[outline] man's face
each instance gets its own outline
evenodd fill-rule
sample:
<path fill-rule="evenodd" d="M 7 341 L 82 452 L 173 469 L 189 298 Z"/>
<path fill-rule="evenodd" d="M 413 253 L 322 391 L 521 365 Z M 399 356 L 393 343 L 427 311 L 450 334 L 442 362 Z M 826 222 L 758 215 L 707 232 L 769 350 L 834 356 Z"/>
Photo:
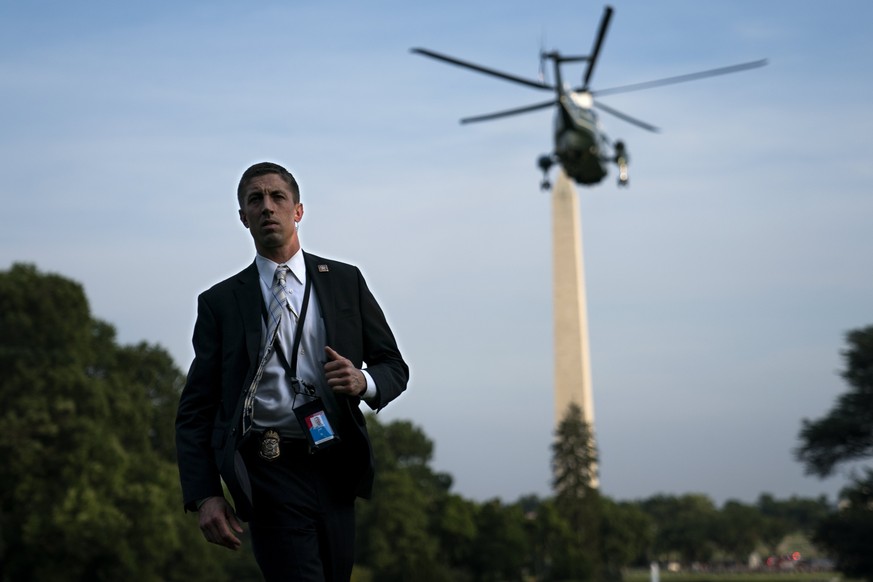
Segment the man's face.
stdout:
<path fill-rule="evenodd" d="M 262 255 L 270 257 L 270 250 L 277 250 L 289 247 L 295 252 L 299 245 L 296 230 L 296 224 L 303 216 L 303 205 L 294 201 L 294 195 L 289 185 L 277 174 L 266 174 L 251 179 L 243 191 L 240 201 L 241 207 L 239 211 L 241 221 L 249 229 L 258 250 Z"/>

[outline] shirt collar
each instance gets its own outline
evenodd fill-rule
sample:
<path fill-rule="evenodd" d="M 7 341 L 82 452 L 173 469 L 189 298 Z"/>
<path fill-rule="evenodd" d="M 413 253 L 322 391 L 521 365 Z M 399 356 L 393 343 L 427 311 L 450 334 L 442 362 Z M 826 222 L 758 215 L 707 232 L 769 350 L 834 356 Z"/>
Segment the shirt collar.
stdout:
<path fill-rule="evenodd" d="M 255 260 L 256 265 L 261 279 L 265 282 L 269 289 L 272 285 L 276 269 L 280 264 L 257 254 Z M 305 285 L 306 279 L 306 273 L 304 255 L 301 248 L 284 264 L 290 268 L 293 275 L 301 285 Z"/>

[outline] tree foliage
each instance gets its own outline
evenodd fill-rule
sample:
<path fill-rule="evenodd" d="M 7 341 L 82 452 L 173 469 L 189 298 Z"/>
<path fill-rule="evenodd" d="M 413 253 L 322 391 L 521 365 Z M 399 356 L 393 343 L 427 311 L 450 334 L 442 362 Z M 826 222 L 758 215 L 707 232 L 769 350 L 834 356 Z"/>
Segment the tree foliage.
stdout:
<path fill-rule="evenodd" d="M 831 474 L 838 464 L 873 457 L 873 325 L 846 333 L 847 348 L 842 352 L 844 368 L 841 374 L 849 389 L 838 397 L 834 406 L 823 418 L 815 421 L 804 420 L 800 434 L 801 443 L 796 452 L 798 460 L 804 463 L 807 472 L 823 477 Z M 856 477 L 853 484 L 842 492 L 842 511 L 824 518 L 817 529 L 815 539 L 830 550 L 842 572 L 848 575 L 873 580 L 873 561 L 869 540 L 873 539 L 873 497 L 870 493 L 873 488 L 873 473 L 868 469 L 865 477 Z"/>
<path fill-rule="evenodd" d="M 261 579 L 247 543 L 239 554 L 205 543 L 193 516 L 182 513 L 173 442 L 173 420 L 183 377 L 163 348 L 146 344 L 119 346 L 112 326 L 92 317 L 82 286 L 61 276 L 38 272 L 34 266 L 17 265 L 0 274 L 0 497 L 0 580 L 43 580 L 244 581 Z M 356 581 L 484 582 L 491 580 L 606 580 L 618 578 L 624 567 L 658 558 L 703 561 L 717 554 L 740 561 L 754 538 L 774 547 L 790 531 L 815 531 L 818 543 L 834 552 L 843 571 L 861 577 L 870 569 L 856 540 L 872 538 L 873 473 L 859 479 L 842 494 L 848 508 L 836 513 L 824 498 L 778 500 L 764 494 L 753 507 L 730 501 L 719 511 L 706 495 L 658 496 L 635 502 L 616 502 L 600 494 L 595 487 L 598 458 L 591 430 L 575 407 L 558 427 L 552 451 L 554 496 L 543 500 L 531 495 L 510 504 L 496 498 L 479 504 L 451 492 L 452 478 L 430 467 L 435 445 L 420 428 L 408 421 L 380 422 L 374 414 L 367 417 L 378 470 L 373 500 L 359 505 Z M 870 386 L 870 361 L 859 356 L 868 336 L 852 335 L 845 376 L 852 386 Z M 853 402 L 856 421 L 862 416 Z"/>
<path fill-rule="evenodd" d="M 852 484 L 842 492 L 842 497 L 847 503 L 841 511 L 825 516 L 818 525 L 813 539 L 816 543 L 830 551 L 835 558 L 837 568 L 847 576 L 873 581 L 873 551 L 871 551 L 871 540 L 873 540 L 873 470 L 867 469 L 863 477 L 857 477 Z"/>
<path fill-rule="evenodd" d="M 558 504 L 564 504 L 569 516 L 580 508 L 579 503 L 596 492 L 598 456 L 591 428 L 583 419 L 580 407 L 575 403 L 571 403 L 556 430 L 555 439 L 552 445 L 552 462 L 553 478 L 552 483 Z M 572 523 L 574 527 L 582 524 Z"/>
<path fill-rule="evenodd" d="M 568 535 L 560 539 L 564 547 L 553 556 L 554 576 L 566 578 L 596 580 L 602 580 L 600 496 L 596 488 L 598 457 L 593 433 L 590 426 L 584 421 L 580 407 L 576 403 L 571 403 L 555 432 L 555 438 L 552 448 L 553 489 L 555 494 L 555 506 L 568 526 Z"/>
<path fill-rule="evenodd" d="M 477 534 L 473 544 L 471 555 L 471 565 L 475 580 L 482 582 L 496 582 L 514 580 L 520 580 L 522 569 L 525 563 L 526 547 L 526 540 L 521 509 L 516 505 L 505 505 L 497 498 L 482 504 L 476 516 Z"/>
<path fill-rule="evenodd" d="M 745 563 L 748 557 L 763 540 L 761 533 L 764 529 L 764 516 L 754 507 L 731 499 L 725 503 L 716 522 L 715 539 L 719 548 L 736 563 Z"/>
<path fill-rule="evenodd" d="M 646 563 L 654 540 L 655 532 L 655 523 L 641 508 L 639 504 L 627 502 L 617 502 L 605 497 L 601 497 L 601 554 L 605 577 L 611 580 L 620 579 L 622 570 L 636 562 Z"/>
<path fill-rule="evenodd" d="M 873 456 L 873 325 L 865 328 L 851 331 L 846 334 L 847 349 L 842 352 L 845 367 L 841 374 L 850 389 L 838 397 L 835 405 L 824 417 L 815 421 L 804 420 L 800 434 L 801 445 L 796 452 L 797 457 L 804 465 L 807 472 L 822 477 L 830 475 L 837 464 Z"/>
<path fill-rule="evenodd" d="M 213 558 L 195 525 L 183 517 L 172 443 L 175 406 L 182 377 L 165 350 L 147 345 L 117 346 L 113 327 L 92 317 L 82 286 L 59 275 L 39 273 L 34 266 L 16 265 L 0 275 L 0 459 L 0 555 L 0 580 L 223 580 L 222 561 Z"/>
<path fill-rule="evenodd" d="M 527 537 L 527 569 L 539 580 L 548 580 L 553 579 L 555 558 L 557 553 L 567 544 L 566 540 L 571 536 L 570 528 L 556 508 L 553 499 L 542 500 L 533 496 L 529 496 L 519 500 L 519 507 L 524 511 Z"/>
<path fill-rule="evenodd" d="M 688 564 L 708 561 L 715 553 L 717 546 L 716 539 L 719 515 L 717 509 L 710 498 L 701 494 L 688 494 L 679 496 L 656 495 L 642 502 L 640 507 L 650 515 L 656 524 L 656 534 L 653 550 L 655 558 L 664 560 L 673 559 Z"/>
<path fill-rule="evenodd" d="M 761 494 L 756 504 L 756 508 L 765 520 L 764 528 L 768 521 L 777 522 L 779 530 L 776 536 L 780 539 L 790 532 L 800 532 L 806 535 L 811 535 L 817 525 L 834 510 L 824 494 L 814 499 L 794 496 L 784 500 L 775 499 L 771 494 Z"/>
<path fill-rule="evenodd" d="M 438 524 L 434 522 L 437 508 L 446 499 L 451 481 L 447 475 L 434 472 L 429 466 L 433 451 L 433 444 L 420 429 L 408 421 L 399 421 L 389 424 L 381 424 L 375 415 L 368 415 L 368 427 L 377 467 L 373 498 L 369 502 L 360 504 L 358 514 L 358 565 L 368 571 L 374 579 L 387 582 L 418 579 L 424 582 L 451 580 L 444 563 L 439 559 Z"/>

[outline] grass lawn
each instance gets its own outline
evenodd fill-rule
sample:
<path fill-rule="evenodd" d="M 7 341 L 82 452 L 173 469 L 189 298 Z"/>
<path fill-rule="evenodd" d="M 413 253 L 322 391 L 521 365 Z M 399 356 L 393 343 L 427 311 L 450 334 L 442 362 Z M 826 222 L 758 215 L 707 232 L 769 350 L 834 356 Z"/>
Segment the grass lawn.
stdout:
<path fill-rule="evenodd" d="M 732 573 L 694 572 L 682 572 L 674 573 L 661 571 L 660 576 L 660 582 L 838 582 L 861 582 L 843 578 L 839 572 L 756 572 Z M 649 570 L 630 570 L 625 573 L 625 582 L 648 582 L 650 578 Z"/>

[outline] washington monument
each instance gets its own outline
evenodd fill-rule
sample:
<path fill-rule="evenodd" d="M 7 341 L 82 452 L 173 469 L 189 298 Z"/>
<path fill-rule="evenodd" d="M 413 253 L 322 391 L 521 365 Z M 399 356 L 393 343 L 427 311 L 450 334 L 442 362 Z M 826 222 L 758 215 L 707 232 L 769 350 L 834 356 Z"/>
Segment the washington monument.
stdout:
<path fill-rule="evenodd" d="M 577 403 L 582 411 L 583 419 L 592 431 L 594 427 L 594 415 L 590 363 L 588 330 L 579 203 L 575 186 L 562 169 L 552 189 L 554 351 L 554 384 L 555 426 L 564 419 L 569 403 Z"/>

